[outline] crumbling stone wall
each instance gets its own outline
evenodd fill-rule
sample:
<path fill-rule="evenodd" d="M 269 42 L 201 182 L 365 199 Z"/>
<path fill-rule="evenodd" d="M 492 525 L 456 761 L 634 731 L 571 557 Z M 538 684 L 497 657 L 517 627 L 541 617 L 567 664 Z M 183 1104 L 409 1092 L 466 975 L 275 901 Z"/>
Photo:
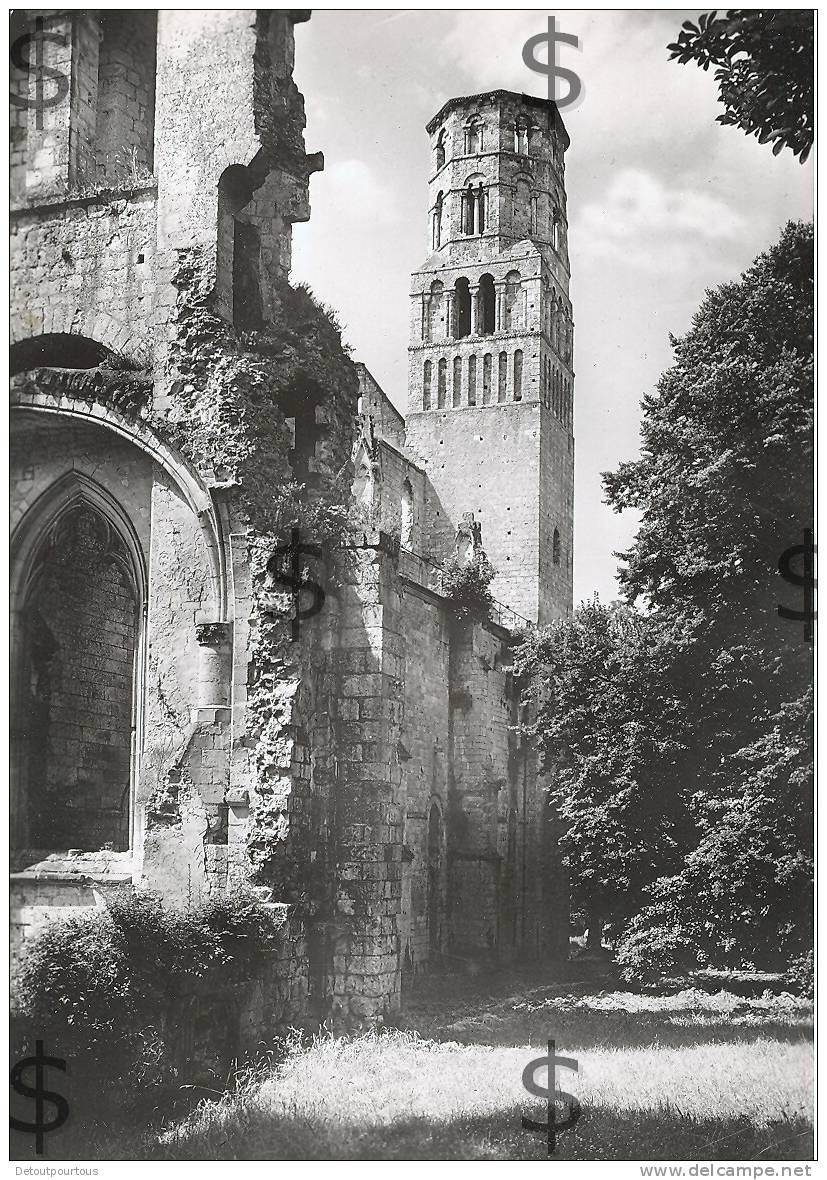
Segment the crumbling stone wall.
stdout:
<path fill-rule="evenodd" d="M 109 888 L 148 888 L 176 906 L 252 888 L 261 904 L 286 907 L 280 948 L 259 979 L 240 981 L 233 1010 L 240 1040 L 269 1035 L 280 1022 L 332 1018 L 337 1028 L 353 1028 L 398 1009 L 402 977 L 458 947 L 470 956 L 498 952 L 487 931 L 514 897 L 514 775 L 510 760 L 513 704 L 502 686 L 504 631 L 455 632 L 450 611 L 415 551 L 428 548 L 426 475 L 403 451 L 401 420 L 375 399 L 394 442 L 365 436 L 375 497 L 351 496 L 359 375 L 334 324 L 307 293 L 288 284 L 291 222 L 308 217 L 308 178 L 322 160 L 303 151 L 303 101 L 292 80 L 294 12 L 211 11 L 158 14 L 154 142 L 145 139 L 151 89 L 127 61 L 127 49 L 145 64 L 150 54 L 149 23 L 130 43 L 114 14 L 102 42 L 90 22 L 64 14 L 48 15 L 65 32 L 67 68 L 78 83 L 91 73 L 104 84 L 93 105 L 71 100 L 50 124 L 53 141 L 43 146 L 26 126 L 26 160 L 13 221 L 15 375 L 11 394 L 19 441 L 15 462 L 13 561 L 16 611 L 25 616 L 29 570 L 39 539 L 68 501 L 96 506 L 129 552 L 146 612 L 138 620 L 131 842 L 128 851 L 59 849 L 34 865 L 19 847 L 15 927 L 24 937 L 58 909 L 103 903 Z M 85 169 L 117 124 L 137 170 L 157 165 L 158 182 L 104 171 L 89 189 Z M 292 627 L 296 593 L 284 545 L 299 544 L 305 580 L 324 590 L 323 609 Z M 462 899 L 473 889 L 467 928 L 460 933 Z M 478 881 L 454 865 L 475 864 Z"/>
<path fill-rule="evenodd" d="M 136 182 L 143 176 L 150 176 L 153 170 L 155 82 L 157 15 L 154 11 L 109 11 L 101 15 L 101 39 L 98 52 L 97 99 L 94 132 L 95 160 L 98 180 L 106 183 L 129 180 Z"/>

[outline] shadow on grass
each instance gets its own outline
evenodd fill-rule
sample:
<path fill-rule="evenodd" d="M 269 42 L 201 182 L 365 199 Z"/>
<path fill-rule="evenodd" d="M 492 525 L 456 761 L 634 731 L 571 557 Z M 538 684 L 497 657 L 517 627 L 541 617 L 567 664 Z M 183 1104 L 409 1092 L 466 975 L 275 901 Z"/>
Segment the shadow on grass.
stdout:
<path fill-rule="evenodd" d="M 447 1025 L 437 1021 L 425 1021 L 414 1026 L 421 1035 L 440 1041 L 454 1041 L 464 1044 L 504 1045 L 543 1044 L 552 1036 L 561 1046 L 580 1049 L 641 1048 L 652 1046 L 675 1048 L 707 1044 L 751 1043 L 766 1040 L 790 1043 L 808 1042 L 813 1036 L 812 1018 L 805 1014 L 793 1015 L 788 1019 L 757 1019 L 753 1016 L 736 1015 L 732 1017 L 691 1009 L 650 1012 L 603 1011 L 592 1009 L 571 1010 L 548 1006 L 529 1011 L 484 1014 L 464 1018 Z"/>
<path fill-rule="evenodd" d="M 118 1135 L 101 1127 L 76 1128 L 74 1135 L 63 1137 L 60 1159 L 130 1160 L 361 1161 L 406 1160 L 527 1161 L 548 1159 L 544 1135 L 522 1130 L 521 1113 L 543 1118 L 541 1110 L 518 1105 L 483 1118 L 464 1118 L 436 1123 L 418 1117 L 375 1126 L 335 1125 L 299 1117 L 291 1118 L 248 1109 L 242 1104 L 228 1124 L 198 1127 L 172 1144 L 159 1143 L 157 1135 Z M 783 1120 L 761 1128 L 744 1118 L 701 1119 L 685 1116 L 673 1108 L 651 1113 L 627 1112 L 600 1106 L 585 1111 L 575 1127 L 559 1135 L 554 1159 L 596 1161 L 715 1160 L 812 1160 L 814 1132 L 804 1119 Z M 57 1159 L 58 1140 L 42 1159 Z M 31 1155 L 15 1153 L 13 1136 L 11 1159 L 31 1159 Z"/>

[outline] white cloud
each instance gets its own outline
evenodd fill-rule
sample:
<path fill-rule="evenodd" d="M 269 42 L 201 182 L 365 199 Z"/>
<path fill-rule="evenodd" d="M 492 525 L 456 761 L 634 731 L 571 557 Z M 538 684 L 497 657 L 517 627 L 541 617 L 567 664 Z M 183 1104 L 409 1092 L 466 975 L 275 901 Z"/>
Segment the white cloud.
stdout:
<path fill-rule="evenodd" d="M 348 221 L 360 221 L 367 220 L 375 224 L 390 224 L 398 219 L 392 191 L 381 181 L 364 161 L 352 158 L 337 161 L 326 167 L 323 174 L 324 182 L 334 194 L 337 213 L 340 219 L 344 214 Z"/>
<path fill-rule="evenodd" d="M 614 175 L 603 198 L 589 202 L 572 213 L 572 248 L 580 257 L 595 256 L 623 259 L 630 266 L 652 272 L 668 273 L 697 261 L 698 249 L 706 253 L 711 245 L 738 240 L 746 228 L 743 217 L 715 196 L 697 191 L 687 186 L 671 186 L 645 170 L 626 168 Z"/>

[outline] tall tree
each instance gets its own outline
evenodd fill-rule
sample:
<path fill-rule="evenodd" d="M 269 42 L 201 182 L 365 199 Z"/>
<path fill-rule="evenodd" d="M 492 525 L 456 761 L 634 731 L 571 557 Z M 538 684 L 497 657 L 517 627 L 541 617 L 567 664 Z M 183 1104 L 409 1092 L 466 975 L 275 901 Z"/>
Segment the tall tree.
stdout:
<path fill-rule="evenodd" d="M 717 121 L 723 124 L 738 126 L 748 134 L 756 134 L 761 143 L 772 142 L 776 156 L 786 146 L 804 163 L 811 149 L 814 133 L 814 12 L 806 9 L 771 9 L 767 10 L 729 10 L 721 17 L 715 12 L 701 14 L 697 25 L 685 20 L 675 43 L 668 45 L 672 58 L 684 64 L 693 60 L 706 71 L 713 64 L 719 87 L 719 96 L 726 109 Z"/>
<path fill-rule="evenodd" d="M 630 601 L 645 601 L 654 619 L 679 629 L 687 641 L 681 660 L 689 733 L 680 774 L 692 793 L 692 808 L 701 839 L 671 883 L 661 882 L 653 908 L 635 924 L 634 936 L 642 948 L 667 911 L 690 928 L 692 946 L 757 960 L 771 947 L 791 953 L 808 942 L 812 803 L 811 726 L 811 650 L 799 625 L 779 617 L 776 609 L 792 590 L 778 576 L 778 559 L 812 524 L 813 332 L 813 238 L 811 225 L 788 224 L 777 245 L 759 257 L 740 280 L 708 293 L 687 335 L 673 340 L 676 362 L 660 379 L 656 394 L 643 399 L 642 456 L 604 477 L 608 500 L 616 509 L 635 508 L 643 515 L 635 543 L 622 556 L 621 580 Z"/>
<path fill-rule="evenodd" d="M 659 876 L 678 870 L 688 845 L 686 800 L 674 773 L 682 753 L 682 709 L 670 680 L 681 644 L 647 618 L 622 603 L 607 607 L 596 598 L 582 604 L 571 617 L 529 634 L 515 654 L 515 671 L 524 678 L 526 701 L 536 705 L 530 732 L 541 753 L 543 769 L 550 774 L 550 798 L 563 824 L 560 846 L 569 870 L 573 906 L 586 916 L 591 943 L 599 945 L 603 922 L 624 923 L 641 908 L 644 888 Z"/>

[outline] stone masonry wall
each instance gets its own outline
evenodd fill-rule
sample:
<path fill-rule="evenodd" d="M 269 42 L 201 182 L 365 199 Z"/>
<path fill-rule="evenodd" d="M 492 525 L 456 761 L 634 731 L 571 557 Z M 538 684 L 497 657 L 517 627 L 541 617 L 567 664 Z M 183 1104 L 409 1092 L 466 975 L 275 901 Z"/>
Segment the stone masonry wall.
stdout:
<path fill-rule="evenodd" d="M 450 758 L 449 663 L 450 631 L 444 610 L 436 597 L 414 585 L 406 586 L 401 602 L 405 641 L 405 684 L 404 721 L 400 739 L 403 749 L 403 789 L 405 806 L 403 900 L 401 926 L 403 967 L 408 981 L 430 964 L 434 950 L 448 949 L 447 910 L 447 848 L 445 844 L 445 818 L 447 813 Z M 431 808 L 436 805 L 441 821 L 442 848 L 438 865 L 429 866 L 429 823 Z M 430 896 L 436 885 L 438 897 Z M 430 929 L 435 918 L 438 929 Z M 439 879 L 434 881 L 434 869 Z"/>
<path fill-rule="evenodd" d="M 145 363 L 151 350 L 154 281 L 153 272 L 155 229 L 154 190 L 150 187 L 128 198 L 80 200 L 57 208 L 12 212 L 10 253 L 13 300 L 11 323 L 12 340 L 23 340 L 43 334 L 73 334 L 92 339 L 137 363 Z M 61 364 L 61 352 L 57 350 L 48 363 Z"/>
<path fill-rule="evenodd" d="M 407 420 L 408 450 L 423 463 L 429 481 L 424 520 L 425 551 L 444 560 L 453 552 L 456 526 L 463 513 L 472 511 L 482 527 L 483 546 L 498 574 L 491 586 L 493 596 L 527 618 L 537 618 L 539 551 L 539 453 L 540 407 L 536 402 L 522 405 L 494 406 L 453 412 L 410 414 Z"/>

